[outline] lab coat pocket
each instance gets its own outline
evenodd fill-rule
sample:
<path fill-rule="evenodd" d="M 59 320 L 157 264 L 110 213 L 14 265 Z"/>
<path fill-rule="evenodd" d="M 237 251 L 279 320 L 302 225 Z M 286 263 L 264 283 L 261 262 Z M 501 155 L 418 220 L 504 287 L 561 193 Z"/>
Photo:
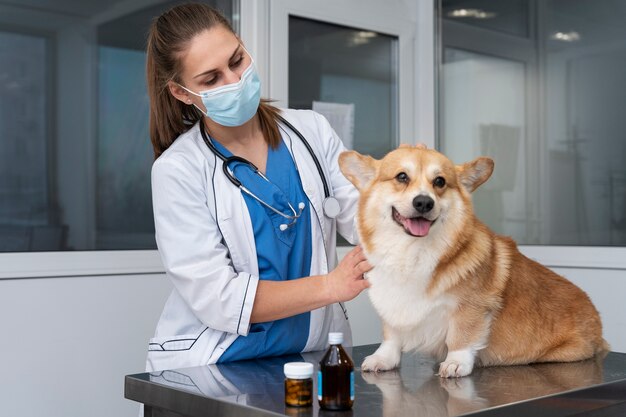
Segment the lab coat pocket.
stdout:
<path fill-rule="evenodd" d="M 149 351 L 185 351 L 191 349 L 201 336 L 207 329 L 206 328 L 199 334 L 181 335 L 169 337 L 159 337 L 150 339 L 149 346 Z"/>
<path fill-rule="evenodd" d="M 250 244 L 249 242 L 245 240 L 245 234 L 241 229 L 237 232 L 232 218 L 221 219 L 219 226 L 231 260 L 234 268 L 238 272 L 249 271 L 249 259 L 244 255 L 244 251 L 249 248 Z"/>
<path fill-rule="evenodd" d="M 215 349 L 217 342 L 216 337 L 210 337 L 211 330 L 206 328 L 198 334 L 191 334 L 152 338 L 149 343 L 147 366 L 147 371 L 156 371 L 203 365 L 208 363 L 210 356 Z"/>

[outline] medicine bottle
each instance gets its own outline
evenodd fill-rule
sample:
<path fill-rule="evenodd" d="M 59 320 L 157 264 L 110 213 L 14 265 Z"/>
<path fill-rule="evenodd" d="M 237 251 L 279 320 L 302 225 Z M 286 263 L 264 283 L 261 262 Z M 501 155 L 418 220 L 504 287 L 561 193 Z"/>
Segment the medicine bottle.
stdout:
<path fill-rule="evenodd" d="M 353 362 L 342 346 L 343 338 L 343 333 L 330 333 L 329 334 L 329 342 L 330 346 L 320 362 L 318 374 L 318 400 L 321 408 L 329 410 L 348 410 L 353 406 L 354 398 L 354 366 Z"/>
<path fill-rule="evenodd" d="M 289 406 L 302 407 L 311 406 L 313 397 L 313 382 L 312 377 L 314 369 L 313 364 L 305 362 L 291 362 L 284 365 L 284 369 L 285 379 L 284 383 L 285 389 L 285 404 Z"/>

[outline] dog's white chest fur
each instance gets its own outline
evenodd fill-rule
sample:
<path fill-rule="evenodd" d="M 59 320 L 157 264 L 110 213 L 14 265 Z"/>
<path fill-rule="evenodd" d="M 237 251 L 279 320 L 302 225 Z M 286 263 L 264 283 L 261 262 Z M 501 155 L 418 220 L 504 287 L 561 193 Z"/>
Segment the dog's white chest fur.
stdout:
<path fill-rule="evenodd" d="M 371 283 L 369 295 L 373 305 L 386 324 L 391 327 L 395 337 L 402 341 L 402 350 L 406 351 L 416 349 L 438 356 L 442 354 L 445 349 L 445 342 L 450 314 L 455 304 L 454 299 L 448 295 L 427 296 L 426 291 L 437 262 L 437 259 L 409 259 L 403 254 L 389 256 L 379 263 L 367 275 Z"/>

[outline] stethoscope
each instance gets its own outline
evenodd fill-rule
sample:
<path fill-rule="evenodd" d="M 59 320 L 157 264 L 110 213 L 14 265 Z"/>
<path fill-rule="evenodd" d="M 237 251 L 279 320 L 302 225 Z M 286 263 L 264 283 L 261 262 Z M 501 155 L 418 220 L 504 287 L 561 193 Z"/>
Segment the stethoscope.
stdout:
<path fill-rule="evenodd" d="M 303 202 L 298 203 L 298 211 L 288 202 L 292 214 L 286 214 L 278 210 L 257 196 L 247 188 L 235 177 L 233 172 L 229 169 L 229 165 L 235 162 L 239 162 L 248 166 L 265 181 L 271 184 L 271 182 L 253 163 L 242 157 L 236 156 L 226 157 L 216 148 L 206 133 L 204 124 L 201 120 L 199 125 L 202 138 L 209 149 L 219 158 L 223 161 L 222 167 L 224 174 L 229 180 L 234 185 L 268 209 L 288 220 L 290 223 L 284 223 L 279 226 L 280 230 L 284 231 L 293 225 L 301 215 L 305 207 Z M 285 125 L 297 135 L 306 147 L 315 164 L 323 185 L 325 197 L 322 206 L 324 214 L 328 218 L 333 219 L 337 217 L 340 211 L 340 206 L 338 200 L 330 194 L 330 190 L 320 163 L 312 148 L 304 136 L 289 122 L 282 117 L 278 116 L 279 121 Z"/>

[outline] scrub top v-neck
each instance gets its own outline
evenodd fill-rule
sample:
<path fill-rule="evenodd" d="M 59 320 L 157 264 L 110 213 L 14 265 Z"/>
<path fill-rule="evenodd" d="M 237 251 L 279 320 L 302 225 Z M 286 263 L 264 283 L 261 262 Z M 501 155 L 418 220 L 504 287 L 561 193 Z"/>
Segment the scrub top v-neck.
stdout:
<path fill-rule="evenodd" d="M 277 210 L 287 215 L 294 215 L 287 202 L 298 212 L 298 205 L 302 202 L 305 206 L 300 217 L 284 231 L 280 230 L 280 224 L 287 224 L 292 221 L 283 217 L 264 206 L 246 193 L 242 193 L 250 215 L 255 240 L 260 280 L 284 281 L 309 276 L 310 272 L 312 246 L 311 239 L 311 223 L 309 201 L 303 190 L 299 175 L 292 156 L 282 140 L 276 149 L 269 148 L 265 174 L 269 182 L 254 172 L 249 165 L 238 162 L 228 164 L 235 177 L 248 189 L 262 200 Z M 221 356 L 218 362 L 225 362 L 301 352 L 305 347 L 309 333 L 310 313 L 303 313 L 298 315 L 270 322 L 252 324 L 248 336 L 239 336 Z M 233 155 L 216 140 L 212 142 L 226 158 Z"/>

